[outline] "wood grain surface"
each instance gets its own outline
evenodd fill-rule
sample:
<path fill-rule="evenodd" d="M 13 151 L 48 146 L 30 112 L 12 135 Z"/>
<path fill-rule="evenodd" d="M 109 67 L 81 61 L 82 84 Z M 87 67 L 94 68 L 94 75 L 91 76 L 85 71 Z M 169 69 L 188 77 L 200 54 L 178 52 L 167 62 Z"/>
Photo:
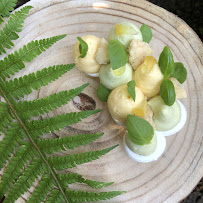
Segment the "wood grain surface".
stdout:
<path fill-rule="evenodd" d="M 198 37 L 194 32 L 186 23 L 176 16 L 169 12 L 146 1 L 140 0 L 103 1 L 87 0 L 77 0 L 73 1 L 63 0 L 32 0 L 25 5 L 31 5 L 34 7 L 24 24 L 24 28 L 19 38 L 16 43 L 15 49 L 19 48 L 30 41 L 43 38 L 66 33 L 68 36 L 59 42 L 32 62 L 27 64 L 27 68 L 18 73 L 15 78 L 29 73 L 56 64 L 65 64 L 73 62 L 72 55 L 73 46 L 76 41 L 76 37 L 91 34 L 101 37 L 107 38 L 109 31 L 113 24 L 123 21 L 129 21 L 135 23 L 139 28 L 142 24 L 146 24 L 151 27 L 153 34 L 153 38 L 150 44 L 153 50 L 153 56 L 158 59 L 160 53 L 165 45 L 169 46 L 174 56 L 174 60 L 183 62 L 188 71 L 188 77 L 184 86 L 187 92 L 188 97 L 182 101 L 186 108 L 188 113 L 188 119 L 184 129 L 175 135 L 167 138 L 167 147 L 164 154 L 158 161 L 145 164 L 135 162 L 129 158 L 125 153 L 122 144 L 122 138 L 125 132 L 125 129 L 116 125 L 109 115 L 106 104 L 99 101 L 96 95 L 96 90 L 99 83 L 98 79 L 92 78 L 81 72 L 76 68 L 67 73 L 63 77 L 38 91 L 28 97 L 29 100 L 47 96 L 53 93 L 79 86 L 84 83 L 90 82 L 89 87 L 82 92 L 90 97 L 91 108 L 102 109 L 102 112 L 84 120 L 80 123 L 67 128 L 51 136 L 68 136 L 75 133 L 94 132 L 104 132 L 104 136 L 90 145 L 76 149 L 74 152 L 81 152 L 89 150 L 96 150 L 111 146 L 115 144 L 121 144 L 116 149 L 98 160 L 91 163 L 81 165 L 71 170 L 78 173 L 83 174 L 85 178 L 101 181 L 113 181 L 115 184 L 99 191 L 118 190 L 125 190 L 127 193 L 105 202 L 117 202 L 134 203 L 147 202 L 154 203 L 169 202 L 173 203 L 178 202 L 187 196 L 193 189 L 203 175 L 203 70 L 203 48 L 202 43 Z M 80 98 L 76 98 L 67 105 L 48 115 L 49 116 L 64 112 L 79 111 L 77 104 Z M 70 187 L 85 190 L 92 190 L 81 184 L 75 184 Z M 16 202 L 24 202 L 29 195 L 29 192 Z M 72 151 L 68 151 L 63 154 L 72 153 Z"/>

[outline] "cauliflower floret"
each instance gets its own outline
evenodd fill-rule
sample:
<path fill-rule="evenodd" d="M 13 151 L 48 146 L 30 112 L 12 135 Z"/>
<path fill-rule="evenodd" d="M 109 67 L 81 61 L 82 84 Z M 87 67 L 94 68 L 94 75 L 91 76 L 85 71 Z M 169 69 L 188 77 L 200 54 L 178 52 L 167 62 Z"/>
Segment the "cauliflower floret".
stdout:
<path fill-rule="evenodd" d="M 100 41 L 96 55 L 96 57 L 95 57 L 97 62 L 99 63 L 97 64 L 106 64 L 110 62 L 109 56 L 108 53 L 108 43 L 103 37 Z"/>
<path fill-rule="evenodd" d="M 150 56 L 152 54 L 152 50 L 149 45 L 148 43 L 147 45 L 147 43 L 140 40 L 132 40 L 129 46 L 128 47 L 129 57 L 129 61 L 134 70 L 136 70 L 138 66 L 144 62 L 145 58 L 145 56 Z"/>

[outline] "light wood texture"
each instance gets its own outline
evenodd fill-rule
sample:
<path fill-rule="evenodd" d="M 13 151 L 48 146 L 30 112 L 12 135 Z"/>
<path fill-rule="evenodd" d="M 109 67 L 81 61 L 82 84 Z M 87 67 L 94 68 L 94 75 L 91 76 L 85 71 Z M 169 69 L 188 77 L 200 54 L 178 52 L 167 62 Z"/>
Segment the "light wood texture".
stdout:
<path fill-rule="evenodd" d="M 35 99 L 39 97 L 43 97 L 62 90 L 67 90 L 85 83 L 89 82 L 90 86 L 84 90 L 84 94 L 90 96 L 96 103 L 96 108 L 104 110 L 101 113 L 94 115 L 80 123 L 70 127 L 52 136 L 67 136 L 74 133 L 93 132 L 105 132 L 104 136 L 90 145 L 76 149 L 74 152 L 81 152 L 91 150 L 96 150 L 111 146 L 115 144 L 121 144 L 107 155 L 91 163 L 82 165 L 71 170 L 84 175 L 84 177 L 100 181 L 113 181 L 115 184 L 101 191 L 114 190 L 124 190 L 128 193 L 105 202 L 145 203 L 178 202 L 190 193 L 203 175 L 203 103 L 203 69 L 202 65 L 203 61 L 203 47 L 201 41 L 191 28 L 186 23 L 176 16 L 146 1 L 140 0 L 135 1 L 129 0 L 113 1 L 75 0 L 77 1 L 59 0 L 31 0 L 28 4 L 34 6 L 24 25 L 24 29 L 16 43 L 16 49 L 32 40 L 43 38 L 66 33 L 68 36 L 41 55 L 31 63 L 27 64 L 27 68 L 18 73 L 17 77 L 39 70 L 50 65 L 72 63 L 72 50 L 77 36 L 81 36 L 89 34 L 107 38 L 108 33 L 112 25 L 121 21 L 130 21 L 134 23 L 139 27 L 143 24 L 147 24 L 152 28 L 153 38 L 150 44 L 153 49 L 153 56 L 157 58 L 165 45 L 169 46 L 173 53 L 175 61 L 182 61 L 188 70 L 188 76 L 187 81 L 184 85 L 188 95 L 187 99 L 182 100 L 188 112 L 188 120 L 183 130 L 177 134 L 167 138 L 167 147 L 162 157 L 156 162 L 144 164 L 132 161 L 125 153 L 122 144 L 122 138 L 125 132 L 125 129 L 115 124 L 109 115 L 106 104 L 98 100 L 96 95 L 96 91 L 98 84 L 98 80 L 90 77 L 80 71 L 76 68 L 66 74 L 60 79 L 32 95 L 27 99 Z M 69 104 L 52 113 L 64 112 L 79 111 L 71 100 Z M 72 188 L 91 190 L 88 187 L 81 185 L 71 185 Z M 29 194 L 27 194 L 22 196 L 25 200 Z"/>

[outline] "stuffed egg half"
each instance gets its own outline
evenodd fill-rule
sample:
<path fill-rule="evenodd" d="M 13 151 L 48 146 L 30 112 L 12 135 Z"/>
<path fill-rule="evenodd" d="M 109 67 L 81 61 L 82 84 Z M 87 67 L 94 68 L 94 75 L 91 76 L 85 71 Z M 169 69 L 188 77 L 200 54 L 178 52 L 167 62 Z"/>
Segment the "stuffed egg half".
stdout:
<path fill-rule="evenodd" d="M 73 53 L 73 58 L 74 62 L 78 68 L 80 70 L 92 76 L 97 76 L 98 78 L 100 68 L 100 64 L 96 61 L 96 55 L 99 45 L 101 39 L 95 36 L 91 35 L 87 35 L 82 37 L 82 39 L 86 42 L 88 46 L 88 50 L 86 56 L 83 58 L 79 58 L 80 54 L 79 45 L 80 45 L 79 41 L 76 42 L 74 46 Z"/>
<path fill-rule="evenodd" d="M 142 35 L 139 28 L 132 23 L 128 22 L 122 22 L 114 25 L 111 29 L 108 36 L 108 41 L 113 40 L 118 40 L 124 45 L 127 47 L 129 44 L 131 40 L 135 39 L 139 40 L 143 40 Z"/>
<path fill-rule="evenodd" d="M 154 115 L 153 114 L 153 119 L 155 127 L 156 133 L 158 135 L 160 134 L 165 136 L 169 136 L 175 134 L 181 130 L 185 124 L 187 119 L 187 112 L 183 104 L 178 100 L 176 100 L 172 106 L 167 106 L 164 102 L 160 96 L 156 96 L 148 101 L 148 103 L 152 110 Z"/>

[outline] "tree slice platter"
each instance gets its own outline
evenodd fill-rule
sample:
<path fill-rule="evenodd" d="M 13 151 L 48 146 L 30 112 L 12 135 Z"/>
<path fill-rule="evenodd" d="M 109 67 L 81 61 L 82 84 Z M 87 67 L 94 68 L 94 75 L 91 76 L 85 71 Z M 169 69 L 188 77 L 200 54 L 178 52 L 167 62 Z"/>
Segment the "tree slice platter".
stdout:
<path fill-rule="evenodd" d="M 146 24 L 151 27 L 153 33 L 153 37 L 150 43 L 153 50 L 153 56 L 157 59 L 164 46 L 169 46 L 173 53 L 175 61 L 179 61 L 183 62 L 188 71 L 188 77 L 184 86 L 187 92 L 187 99 L 182 100 L 188 112 L 188 119 L 184 128 L 177 134 L 167 138 L 167 147 L 162 157 L 155 162 L 145 164 L 136 162 L 132 160 L 125 154 L 122 143 L 125 128 L 119 126 L 113 121 L 108 112 L 107 105 L 99 100 L 96 95 L 96 90 L 100 80 L 88 76 L 75 68 L 56 81 L 27 97 L 29 100 L 43 97 L 63 90 L 67 90 L 81 85 L 85 83 L 91 83 L 80 96 L 76 97 L 66 105 L 46 116 L 52 116 L 60 113 L 78 111 L 87 106 L 84 103 L 88 104 L 88 109 L 102 109 L 102 112 L 92 116 L 75 125 L 70 126 L 59 132 L 46 136 L 51 136 L 55 137 L 72 135 L 78 133 L 83 133 L 104 132 L 104 136 L 91 144 L 74 150 L 74 153 L 92 150 L 97 150 L 117 144 L 120 146 L 98 160 L 77 167 L 71 170 L 77 172 L 92 180 L 115 182 L 113 185 L 98 191 L 121 190 L 127 191 L 126 193 L 106 202 L 138 203 L 143 202 L 147 203 L 178 202 L 187 196 L 193 189 L 203 175 L 203 103 L 203 48 L 202 43 L 198 37 L 190 27 L 181 19 L 165 10 L 146 1 L 140 0 L 135 1 L 129 0 L 113 0 L 109 1 L 81 0 L 70 1 L 66 0 L 32 0 L 25 5 L 31 5 L 34 7 L 24 24 L 24 30 L 20 33 L 20 37 L 16 42 L 15 50 L 30 41 L 66 33 L 67 37 L 60 41 L 38 57 L 23 70 L 18 73 L 15 77 L 19 77 L 23 75 L 52 65 L 61 64 L 73 63 L 72 54 L 73 45 L 76 41 L 76 37 L 91 34 L 101 37 L 107 38 L 109 31 L 113 24 L 122 21 L 129 21 L 135 23 L 139 28 L 142 24 Z M 81 184 L 72 184 L 71 188 L 91 191 L 91 189 Z M 30 192 L 22 196 L 17 202 L 25 202 L 28 197 L 33 190 L 31 188 Z M 62 154 L 73 153 L 72 151 L 67 151 Z"/>

